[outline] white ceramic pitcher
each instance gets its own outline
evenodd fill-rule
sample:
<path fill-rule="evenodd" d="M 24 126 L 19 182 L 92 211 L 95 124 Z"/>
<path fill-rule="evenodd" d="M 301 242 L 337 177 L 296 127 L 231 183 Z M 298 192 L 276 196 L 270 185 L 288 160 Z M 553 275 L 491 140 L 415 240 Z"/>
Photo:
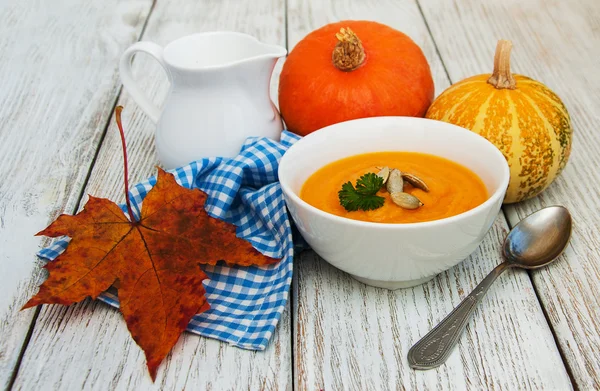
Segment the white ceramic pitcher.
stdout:
<path fill-rule="evenodd" d="M 232 32 L 209 32 L 186 36 L 169 43 L 164 49 L 153 42 L 138 42 L 126 50 L 120 60 L 120 73 L 123 85 L 152 121 L 157 124 L 155 140 L 158 159 L 165 168 L 174 168 L 204 157 L 217 156 L 231 157 L 236 156 L 248 136 L 263 136 L 278 140 L 282 129 L 280 115 L 270 99 L 269 90 L 271 75 L 277 60 L 286 55 L 286 50 L 281 47 L 262 43 L 253 37 L 245 34 Z M 139 87 L 132 75 L 131 62 L 135 52 L 148 53 L 158 61 L 167 73 L 171 86 L 161 111 Z"/>

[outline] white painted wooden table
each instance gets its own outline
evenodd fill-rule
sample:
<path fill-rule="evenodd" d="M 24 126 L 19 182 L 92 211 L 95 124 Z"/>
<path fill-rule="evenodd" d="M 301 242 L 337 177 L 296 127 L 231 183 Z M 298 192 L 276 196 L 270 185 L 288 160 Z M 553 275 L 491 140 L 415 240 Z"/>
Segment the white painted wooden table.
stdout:
<path fill-rule="evenodd" d="M 0 5 L 0 388 L 39 390 L 113 389 L 268 390 L 529 389 L 600 389 L 600 172 L 600 2 L 593 0 L 552 1 L 540 0 L 251 0 L 159 0 L 63 0 L 59 1 L 5 0 Z M 75 213 L 85 201 L 87 193 L 122 201 L 120 145 L 111 115 L 116 104 L 125 105 L 132 182 L 140 181 L 154 172 L 153 126 L 121 87 L 117 70 L 118 58 L 127 46 L 140 39 L 165 43 L 188 33 L 221 29 L 242 31 L 290 49 L 311 30 L 340 19 L 369 19 L 385 23 L 408 34 L 421 46 L 430 63 L 437 93 L 467 76 L 490 71 L 497 38 L 513 40 L 513 70 L 545 82 L 561 96 L 570 111 L 574 126 L 573 152 L 566 170 L 544 194 L 530 201 L 505 208 L 481 246 L 467 260 L 420 287 L 392 292 L 362 285 L 309 252 L 296 256 L 292 297 L 266 352 L 250 352 L 186 333 L 162 365 L 155 384 L 150 383 L 143 354 L 130 337 L 119 312 L 103 304 L 89 301 L 68 307 L 44 306 L 35 310 L 18 311 L 44 277 L 34 253 L 49 242 L 33 235 L 63 212 Z M 576 221 L 571 244 L 559 262 L 537 272 L 514 271 L 503 276 L 486 296 L 447 364 L 433 371 L 419 372 L 408 369 L 406 355 L 409 347 L 441 319 L 500 261 L 500 244 L 509 228 L 530 212 L 554 203 L 569 207 Z M 133 61 L 137 75 L 159 105 L 167 89 L 166 78 L 157 65 L 142 56 Z M 271 87 L 276 98 L 279 64 Z"/>

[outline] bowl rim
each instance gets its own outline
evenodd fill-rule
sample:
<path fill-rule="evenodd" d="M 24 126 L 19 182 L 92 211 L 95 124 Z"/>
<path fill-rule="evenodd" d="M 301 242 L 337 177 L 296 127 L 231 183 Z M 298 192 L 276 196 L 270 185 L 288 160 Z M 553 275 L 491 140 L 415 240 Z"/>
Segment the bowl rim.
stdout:
<path fill-rule="evenodd" d="M 375 122 L 384 119 L 390 119 L 402 121 L 407 120 L 421 122 L 434 122 L 466 132 L 472 136 L 480 139 L 492 147 L 494 154 L 504 162 L 501 182 L 497 189 L 485 201 L 474 208 L 456 215 L 435 220 L 421 222 L 403 223 L 386 223 L 357 220 L 335 215 L 317 208 L 303 200 L 285 183 L 281 179 L 281 167 L 287 164 L 287 160 L 288 152 L 304 140 L 316 137 L 317 131 L 311 133 L 297 141 L 285 152 L 280 161 L 278 169 L 278 177 L 283 193 L 293 200 L 296 204 L 314 213 L 323 218 L 339 223 L 357 227 L 400 230 L 435 227 L 444 225 L 467 219 L 476 214 L 490 207 L 505 195 L 510 179 L 510 168 L 504 156 L 496 146 L 484 137 L 470 130 L 447 122 L 425 118 L 417 117 L 385 116 L 378 116 L 356 119 L 342 122 L 330 125 L 319 129 L 319 132 L 328 131 L 332 128 L 336 128 L 348 123 L 361 122 Z"/>

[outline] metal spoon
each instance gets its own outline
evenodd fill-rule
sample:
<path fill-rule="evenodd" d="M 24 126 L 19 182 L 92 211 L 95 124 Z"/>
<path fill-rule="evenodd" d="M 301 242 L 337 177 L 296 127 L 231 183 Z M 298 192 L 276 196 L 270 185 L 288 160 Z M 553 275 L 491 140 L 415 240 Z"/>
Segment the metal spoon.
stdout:
<path fill-rule="evenodd" d="M 436 368 L 444 363 L 450 355 L 476 306 L 481 301 L 488 289 L 500 274 L 510 268 L 515 267 L 527 269 L 536 269 L 551 263 L 561 254 L 568 244 L 571 235 L 572 225 L 571 216 L 567 209 L 561 206 L 552 206 L 540 210 L 528 216 L 516 225 L 510 232 L 504 241 L 502 253 L 505 261 L 497 266 L 451 313 L 409 350 L 408 355 L 409 364 L 412 368 L 424 370 Z"/>

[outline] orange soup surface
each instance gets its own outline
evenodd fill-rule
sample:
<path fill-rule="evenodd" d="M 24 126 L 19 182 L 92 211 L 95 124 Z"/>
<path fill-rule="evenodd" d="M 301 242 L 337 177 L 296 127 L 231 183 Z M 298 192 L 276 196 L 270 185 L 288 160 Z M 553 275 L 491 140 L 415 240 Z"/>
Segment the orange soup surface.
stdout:
<path fill-rule="evenodd" d="M 323 211 L 339 216 L 357 220 L 384 223 L 409 223 L 430 221 L 450 217 L 467 211 L 483 203 L 488 197 L 487 189 L 479 177 L 468 168 L 444 158 L 428 154 L 411 152 L 376 152 L 352 156 L 336 161 L 325 166 L 310 176 L 301 189 L 300 197 L 309 204 Z M 377 194 L 385 198 L 384 205 L 379 209 L 367 211 L 348 211 L 340 204 L 338 193 L 344 183 L 351 181 L 354 186 L 357 179 L 368 172 L 377 173 L 383 165 L 416 175 L 422 179 L 429 187 L 429 193 L 413 187 L 405 181 L 404 191 L 417 197 L 424 205 L 414 210 L 404 209 L 394 204 L 384 186 Z"/>

